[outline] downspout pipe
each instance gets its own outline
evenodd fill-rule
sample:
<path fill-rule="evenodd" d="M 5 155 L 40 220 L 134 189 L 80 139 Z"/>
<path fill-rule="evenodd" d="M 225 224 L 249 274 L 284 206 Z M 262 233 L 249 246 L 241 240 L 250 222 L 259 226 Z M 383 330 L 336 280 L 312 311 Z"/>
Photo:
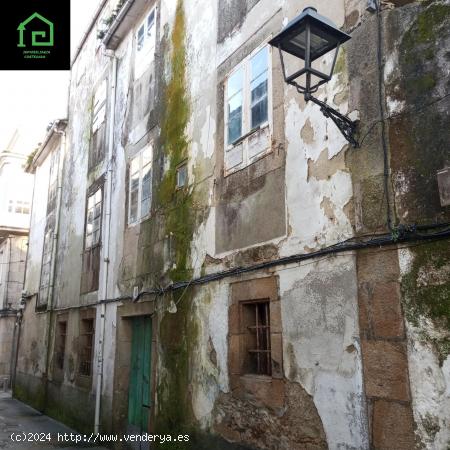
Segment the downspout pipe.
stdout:
<path fill-rule="evenodd" d="M 106 304 L 105 300 L 108 299 L 108 286 L 110 255 L 111 210 L 112 208 L 112 187 L 113 165 L 114 133 L 116 98 L 117 68 L 117 58 L 113 50 L 105 55 L 112 59 L 112 72 L 110 94 L 111 99 L 109 121 L 108 156 L 106 178 L 106 187 L 105 192 L 106 196 L 105 209 L 104 242 L 103 249 L 103 281 L 104 281 L 100 298 L 102 302 L 100 306 L 100 325 L 98 343 L 97 372 L 96 388 L 95 411 L 94 433 L 98 434 L 100 430 L 101 397 L 103 384 L 103 373 L 104 347 Z"/>
<path fill-rule="evenodd" d="M 12 236 L 8 236 L 8 269 L 6 285 L 5 294 L 3 301 L 2 309 L 8 309 L 9 291 L 10 279 L 12 259 Z"/>

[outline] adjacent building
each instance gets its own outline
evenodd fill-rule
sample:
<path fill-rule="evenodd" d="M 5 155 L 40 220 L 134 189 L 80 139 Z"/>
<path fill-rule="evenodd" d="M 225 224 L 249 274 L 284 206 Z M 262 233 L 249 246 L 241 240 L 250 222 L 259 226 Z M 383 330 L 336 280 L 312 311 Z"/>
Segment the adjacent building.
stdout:
<path fill-rule="evenodd" d="M 450 2 L 393 1 L 377 10 L 377 3 L 364 0 L 311 1 L 230 0 L 102 1 L 72 64 L 68 119 L 55 121 L 27 169 L 36 175 L 24 299 L 14 390 L 15 396 L 81 431 L 128 433 L 188 434 L 191 440 L 181 448 L 210 449 L 380 449 L 445 448 L 449 441 L 449 328 L 450 268 L 448 185 L 449 150 L 448 43 L 450 39 Z M 343 113 L 359 118 L 359 148 L 351 148 L 330 119 L 284 82 L 279 55 L 267 42 L 307 6 L 314 6 L 353 38 L 341 48 L 332 80 L 315 94 Z M 330 54 L 318 61 L 325 69 L 333 63 Z"/>
<path fill-rule="evenodd" d="M 0 152 L 0 377 L 8 384 L 11 373 L 11 362 L 14 357 L 15 329 L 16 317 L 21 299 L 24 280 L 31 204 L 32 186 L 33 178 L 24 171 L 24 166 L 26 162 L 26 157 L 14 148 L 14 142 L 17 137 L 17 132 L 6 149 Z"/>

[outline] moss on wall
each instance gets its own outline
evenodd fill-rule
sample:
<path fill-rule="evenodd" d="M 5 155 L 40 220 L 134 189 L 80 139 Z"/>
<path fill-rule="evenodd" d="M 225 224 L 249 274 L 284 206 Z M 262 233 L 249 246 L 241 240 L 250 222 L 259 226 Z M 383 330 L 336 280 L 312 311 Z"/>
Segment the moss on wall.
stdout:
<path fill-rule="evenodd" d="M 410 249 L 414 257 L 409 273 L 402 278 L 402 289 L 405 314 L 408 321 L 421 330 L 422 339 L 433 344 L 436 350 L 441 364 L 450 353 L 450 246 L 448 240 L 444 240 L 416 247 Z M 435 331 L 431 336 L 428 326 L 424 327 L 424 319 L 431 322 Z"/>
<path fill-rule="evenodd" d="M 178 190 L 176 184 L 177 168 L 187 160 L 189 143 L 186 134 L 186 128 L 189 118 L 189 108 L 186 81 L 185 17 L 182 0 L 178 0 L 175 19 L 171 36 L 171 45 L 172 49 L 170 63 L 171 75 L 164 92 L 161 132 L 161 144 L 168 166 L 159 187 L 158 196 L 159 207 L 164 217 L 165 234 L 171 237 L 174 248 L 174 264 L 170 271 L 170 276 L 173 281 L 190 278 L 191 273 L 189 262 L 190 248 L 194 226 L 194 218 L 192 210 L 193 194 L 185 189 Z M 192 425 L 192 415 L 189 388 L 189 365 L 190 355 L 195 347 L 197 328 L 192 310 L 192 296 L 189 290 L 173 293 L 173 300 L 179 305 L 176 315 L 165 312 L 160 323 L 160 350 L 161 365 L 164 369 L 164 375 L 159 377 L 157 389 L 157 408 L 155 420 L 155 428 L 158 433 L 175 434 L 190 433 Z M 164 443 L 164 448 L 177 449 L 191 448 L 191 444 L 184 442 Z"/>
<path fill-rule="evenodd" d="M 157 389 L 157 406 L 155 428 L 158 433 L 173 434 L 192 434 L 194 428 L 189 385 L 190 385 L 190 355 L 195 351 L 198 334 L 198 326 L 195 322 L 192 299 L 192 292 L 187 290 L 175 293 L 173 299 L 177 306 L 176 315 L 166 312 L 160 324 L 161 363 L 164 368 L 164 375 L 159 377 L 159 383 Z M 173 447 L 168 447 L 165 443 L 163 448 L 186 449 L 191 448 L 191 443 L 178 443 Z"/>
<path fill-rule="evenodd" d="M 161 132 L 161 143 L 165 157 L 168 162 L 168 167 L 160 184 L 158 195 L 161 211 L 165 219 L 165 227 L 166 235 L 171 235 L 175 249 L 174 265 L 169 273 L 173 281 L 190 278 L 191 273 L 189 266 L 190 248 L 194 226 L 194 217 L 192 208 L 193 198 L 193 192 L 185 189 L 178 190 L 176 186 L 177 170 L 180 164 L 187 160 L 189 143 L 186 134 L 186 128 L 189 118 L 189 106 L 186 83 L 185 17 L 182 0 L 178 0 L 175 20 L 171 37 L 172 52 L 170 61 L 171 77 L 165 88 Z"/>
<path fill-rule="evenodd" d="M 436 171 L 445 167 L 448 156 L 447 143 L 450 138 L 450 123 L 447 112 L 450 107 L 450 98 L 441 99 L 442 94 L 448 91 L 449 83 L 446 71 L 449 56 L 446 47 L 450 41 L 450 5 L 437 1 L 416 6 L 411 11 L 412 22 L 399 14 L 392 13 L 388 25 L 388 32 L 399 40 L 399 46 L 396 39 L 392 40 L 394 48 L 388 51 L 394 52 L 398 48 L 398 67 L 386 87 L 387 96 L 403 104 L 403 111 L 415 111 L 410 114 L 396 115 L 390 120 L 389 133 L 391 156 L 391 164 L 397 197 L 396 202 L 397 215 L 401 222 L 424 224 L 447 221 L 450 217 L 450 209 L 441 207 L 436 179 Z"/>
<path fill-rule="evenodd" d="M 45 389 L 44 382 L 40 379 L 34 378 L 35 382 L 33 387 L 29 382 L 30 376 L 27 376 L 28 380 L 19 375 L 17 375 L 16 383 L 13 390 L 13 396 L 19 400 L 31 406 L 39 411 L 44 411 L 45 407 Z"/>
<path fill-rule="evenodd" d="M 335 75 L 338 74 L 342 73 L 346 71 L 346 51 L 344 47 L 341 47 L 336 61 L 334 72 Z"/>

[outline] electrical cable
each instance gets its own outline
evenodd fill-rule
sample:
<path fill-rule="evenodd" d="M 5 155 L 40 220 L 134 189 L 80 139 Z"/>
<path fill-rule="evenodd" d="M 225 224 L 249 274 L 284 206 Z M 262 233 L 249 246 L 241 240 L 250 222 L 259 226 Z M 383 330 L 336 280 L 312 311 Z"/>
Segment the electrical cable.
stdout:
<path fill-rule="evenodd" d="M 382 50 L 383 38 L 382 33 L 381 0 L 377 4 L 377 53 L 378 75 L 378 96 L 381 121 L 381 137 L 383 152 L 383 160 L 384 170 L 383 174 L 384 178 L 384 196 L 386 199 L 386 206 L 387 224 L 388 228 L 391 232 L 393 231 L 389 184 L 390 178 L 389 156 L 386 135 L 386 124 L 384 118 L 385 115 L 383 101 L 383 89 L 384 85 L 383 80 L 383 61 Z"/>
<path fill-rule="evenodd" d="M 450 228 L 440 232 L 427 234 L 417 233 L 415 226 L 403 227 L 397 230 L 397 235 L 391 234 L 385 234 L 372 239 L 360 242 L 350 242 L 350 240 L 344 241 L 314 252 L 303 254 L 297 254 L 258 264 L 245 267 L 238 267 L 224 271 L 214 273 L 187 281 L 182 281 L 173 283 L 161 289 L 144 290 L 139 293 L 135 301 L 139 300 L 143 295 L 159 295 L 196 285 L 200 285 L 230 277 L 270 268 L 281 265 L 285 265 L 300 262 L 321 256 L 331 255 L 344 252 L 376 247 L 380 247 L 402 243 L 422 241 L 429 241 L 450 238 Z M 427 227 L 427 229 L 433 229 L 440 228 L 444 225 L 438 224 Z M 421 229 L 425 229 L 424 225 Z"/>

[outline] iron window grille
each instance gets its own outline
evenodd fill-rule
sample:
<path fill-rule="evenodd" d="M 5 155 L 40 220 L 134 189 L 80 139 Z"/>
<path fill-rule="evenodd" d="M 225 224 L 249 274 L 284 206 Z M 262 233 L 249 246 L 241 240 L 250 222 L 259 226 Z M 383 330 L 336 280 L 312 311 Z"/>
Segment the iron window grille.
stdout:
<path fill-rule="evenodd" d="M 243 318 L 246 330 L 246 346 L 247 352 L 244 356 L 244 365 L 246 373 L 271 376 L 272 372 L 271 363 L 271 345 L 270 322 L 270 301 L 242 302 L 243 314 Z"/>
<path fill-rule="evenodd" d="M 67 332 L 67 321 L 58 321 L 58 339 L 56 353 L 55 357 L 56 363 L 56 367 L 61 370 L 63 370 L 64 366 L 65 352 Z"/>
<path fill-rule="evenodd" d="M 94 334 L 94 319 L 83 319 L 81 322 L 82 333 L 80 334 L 81 344 L 81 348 L 79 368 L 79 374 L 85 376 L 92 376 L 92 358 L 93 354 Z"/>

